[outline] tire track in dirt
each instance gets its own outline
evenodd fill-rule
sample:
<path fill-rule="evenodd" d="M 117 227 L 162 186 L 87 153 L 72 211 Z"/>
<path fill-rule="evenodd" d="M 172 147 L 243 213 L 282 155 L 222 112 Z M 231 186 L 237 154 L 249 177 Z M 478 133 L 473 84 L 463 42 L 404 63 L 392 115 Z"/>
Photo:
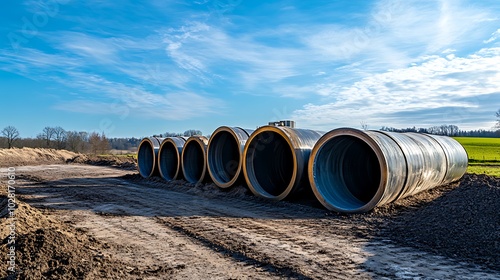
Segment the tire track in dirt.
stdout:
<path fill-rule="evenodd" d="M 180 279 L 201 279 L 209 276 L 213 279 L 284 279 L 278 274 L 269 272 L 251 263 L 242 262 L 214 251 L 203 244 L 167 227 L 162 226 L 149 217 L 133 216 L 103 216 L 94 214 L 87 211 L 81 211 L 76 215 L 72 213 L 65 217 L 75 222 L 75 226 L 90 232 L 95 238 L 113 245 L 114 249 L 109 253 L 119 256 L 121 260 L 140 270 L 156 265 L 167 264 L 171 267 L 177 268 L 174 275 L 169 275 L 169 278 Z"/>
<path fill-rule="evenodd" d="M 178 228 L 197 238 L 202 238 L 211 243 L 229 250 L 238 251 L 254 259 L 269 262 L 278 267 L 286 267 L 313 279 L 329 279 L 333 276 L 337 279 L 367 279 L 383 277 L 409 279 L 425 279 L 429 277 L 433 279 L 498 279 L 497 274 L 484 272 L 478 267 L 457 264 L 449 259 L 433 255 L 410 248 L 396 246 L 388 242 L 376 241 L 322 232 L 307 226 L 308 221 L 294 221 L 290 223 L 278 220 L 257 220 L 250 218 L 241 219 L 198 217 L 197 219 L 169 218 L 157 218 L 171 227 Z"/>
<path fill-rule="evenodd" d="M 152 265 L 158 265 L 170 261 L 177 265 L 174 260 L 182 260 L 191 265 L 177 272 L 181 279 L 189 270 L 202 278 L 200 269 L 212 276 L 223 276 L 218 272 L 234 272 L 237 277 L 265 278 L 287 276 L 298 278 L 330 279 L 334 277 L 341 279 L 388 278 L 498 279 L 497 274 L 465 263 L 458 263 L 451 259 L 437 256 L 414 249 L 395 245 L 388 241 L 359 236 L 359 232 L 370 226 L 361 220 L 353 220 L 337 218 L 325 218 L 326 211 L 291 203 L 268 203 L 253 197 L 239 197 L 217 191 L 202 191 L 177 185 L 152 183 L 146 180 L 137 182 L 116 177 L 130 173 L 109 168 L 86 166 L 81 166 L 65 175 L 65 166 L 51 166 L 50 173 L 39 167 L 24 172 L 34 177 L 20 188 L 20 192 L 34 205 L 64 210 L 66 218 L 99 238 L 115 244 L 116 249 L 113 253 L 132 263 L 138 255 Z M 173 250 L 174 259 L 169 257 Z"/>

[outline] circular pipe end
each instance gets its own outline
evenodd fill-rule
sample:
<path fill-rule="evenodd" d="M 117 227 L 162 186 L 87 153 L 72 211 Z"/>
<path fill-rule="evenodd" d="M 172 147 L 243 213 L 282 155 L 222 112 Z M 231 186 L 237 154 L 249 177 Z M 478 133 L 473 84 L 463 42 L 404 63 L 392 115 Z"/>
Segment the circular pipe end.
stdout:
<path fill-rule="evenodd" d="M 153 140 L 150 138 L 144 138 L 139 145 L 137 156 L 138 160 L 137 163 L 137 167 L 140 174 L 143 178 L 148 178 L 152 176 L 154 172 L 156 165 L 156 157 L 155 153 Z"/>
<path fill-rule="evenodd" d="M 184 145 L 185 139 L 178 137 L 174 138 L 166 138 L 162 143 L 159 150 L 158 155 L 158 167 L 161 177 L 168 181 L 175 180 L 180 177 L 181 163 L 180 157 L 181 157 L 179 150 Z"/>
<path fill-rule="evenodd" d="M 188 138 L 183 148 L 181 158 L 181 164 L 184 177 L 187 181 L 194 184 L 196 183 L 203 182 L 206 177 L 207 164 L 206 163 L 206 147 L 208 143 L 208 138 L 201 136 L 193 136 Z"/>
<path fill-rule="evenodd" d="M 316 197 L 327 209 L 339 212 L 350 213 L 358 213 L 372 210 L 380 201 L 384 193 L 387 167 L 384 155 L 378 145 L 367 132 L 354 129 L 340 128 L 329 132 L 322 137 L 313 148 L 308 167 L 310 184 Z"/>
<path fill-rule="evenodd" d="M 207 166 L 209 174 L 215 184 L 221 188 L 228 188 L 234 185 L 238 179 L 242 168 L 242 151 L 240 141 L 246 140 L 237 135 L 234 128 L 223 126 L 221 126 L 213 133 L 208 143 L 207 150 Z"/>
<path fill-rule="evenodd" d="M 251 191 L 258 196 L 274 200 L 282 200 L 289 194 L 294 187 L 297 175 L 297 159 L 294 148 L 289 137 L 285 132 L 288 128 L 283 127 L 265 126 L 256 130 L 249 138 L 245 146 L 243 160 L 243 171 L 245 179 Z"/>

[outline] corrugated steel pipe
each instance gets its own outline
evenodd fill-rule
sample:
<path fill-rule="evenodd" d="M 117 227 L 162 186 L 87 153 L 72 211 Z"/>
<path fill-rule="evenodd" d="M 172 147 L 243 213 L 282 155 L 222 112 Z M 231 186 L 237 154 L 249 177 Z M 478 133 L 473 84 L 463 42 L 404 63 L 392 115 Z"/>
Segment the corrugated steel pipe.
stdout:
<path fill-rule="evenodd" d="M 275 200 L 280 200 L 292 194 L 299 192 L 304 187 L 308 186 L 307 175 L 307 164 L 311 150 L 316 142 L 323 134 L 323 132 L 303 129 L 296 129 L 287 127 L 263 126 L 256 130 L 247 141 L 244 152 L 243 168 L 245 179 L 251 191 L 258 196 Z"/>
<path fill-rule="evenodd" d="M 181 158 L 181 164 L 183 172 L 184 177 L 188 182 L 193 183 L 197 183 L 205 181 L 209 178 L 207 171 L 206 154 L 206 150 L 208 143 L 208 139 L 203 136 L 190 136 L 187 140 L 183 148 Z"/>
<path fill-rule="evenodd" d="M 454 139 L 447 137 L 413 133 L 396 133 L 377 131 L 362 131 L 350 128 L 341 128 L 330 131 L 318 141 L 313 149 L 308 166 L 309 179 L 314 193 L 317 198 L 327 209 L 339 212 L 356 213 L 369 211 L 376 207 L 419 192 L 460 179 L 467 169 L 468 159 L 465 149 Z"/>
<path fill-rule="evenodd" d="M 158 175 L 158 170 L 157 157 L 160 144 L 165 138 L 153 137 L 145 137 L 141 142 L 138 148 L 137 159 L 138 170 L 141 176 L 145 178 L 152 177 L 150 176 Z"/>
<path fill-rule="evenodd" d="M 159 172 L 162 178 L 168 181 L 174 180 L 182 178 L 181 165 L 181 156 L 182 150 L 187 138 L 183 137 L 168 137 L 163 140 L 160 146 L 158 154 L 158 158 Z"/>
<path fill-rule="evenodd" d="M 221 126 L 214 131 L 210 138 L 207 149 L 207 164 L 209 174 L 215 184 L 221 188 L 228 188 L 239 182 L 244 181 L 243 173 L 241 172 L 244 147 L 247 140 L 254 130 L 233 127 Z"/>

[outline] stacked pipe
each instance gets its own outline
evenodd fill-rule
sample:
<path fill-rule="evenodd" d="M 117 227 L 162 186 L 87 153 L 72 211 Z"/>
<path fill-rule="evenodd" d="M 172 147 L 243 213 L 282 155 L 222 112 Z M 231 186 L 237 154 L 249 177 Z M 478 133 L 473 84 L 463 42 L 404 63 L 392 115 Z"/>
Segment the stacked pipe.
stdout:
<path fill-rule="evenodd" d="M 166 137 L 162 142 L 159 149 L 158 156 L 159 174 L 160 172 L 161 177 L 167 181 L 170 181 L 182 178 L 182 174 L 181 159 L 182 150 L 186 141 L 186 137 Z"/>
<path fill-rule="evenodd" d="M 184 177 L 188 182 L 193 183 L 200 183 L 208 180 L 207 165 L 206 154 L 206 150 L 208 142 L 207 138 L 203 136 L 192 136 L 187 139 L 182 150 L 181 161 L 182 169 Z"/>
<path fill-rule="evenodd" d="M 328 209 L 340 212 L 355 213 L 368 211 L 376 207 L 419 192 L 460 179 L 466 171 L 468 159 L 465 149 L 454 139 L 447 137 L 413 133 L 395 133 L 376 131 L 364 131 L 348 128 L 339 128 L 331 131 L 324 135 L 315 145 L 308 165 L 309 179 L 315 195 L 320 202 Z"/>
<path fill-rule="evenodd" d="M 412 133 L 397 133 L 377 131 L 362 131 L 350 128 L 335 129 L 327 133 L 312 130 L 273 126 L 260 127 L 256 131 L 235 127 L 222 126 L 215 130 L 210 140 L 203 136 L 158 138 L 153 136 L 142 140 L 138 151 L 138 172 L 145 178 L 159 174 L 167 181 L 183 178 L 190 183 L 207 182 L 210 178 L 219 188 L 227 188 L 244 182 L 255 195 L 273 200 L 280 200 L 307 190 L 312 190 L 316 198 L 328 209 L 340 212 L 355 213 L 368 211 L 376 207 L 461 178 L 466 171 L 468 160 L 465 150 L 458 142 L 449 137 Z"/>
<path fill-rule="evenodd" d="M 139 172 L 142 177 L 147 178 L 158 174 L 159 172 L 157 158 L 160 145 L 164 138 L 154 137 L 145 137 L 141 142 L 138 148 L 138 161 L 137 163 Z"/>
<path fill-rule="evenodd" d="M 267 126 L 263 126 L 256 130 L 250 137 L 245 146 L 243 164 L 243 168 L 245 179 L 251 191 L 258 196 L 274 200 L 282 200 L 288 196 L 301 192 L 304 187 L 308 187 L 307 174 L 307 164 L 311 150 L 316 142 L 324 133 L 305 129 L 296 129 L 287 127 Z"/>
<path fill-rule="evenodd" d="M 242 171 L 243 155 L 245 145 L 249 137 L 254 131 L 237 127 L 232 127 L 222 126 L 215 130 L 209 141 L 207 149 L 207 164 L 210 177 L 217 186 L 221 188 L 228 188 L 238 183 L 242 183 L 244 179 Z"/>

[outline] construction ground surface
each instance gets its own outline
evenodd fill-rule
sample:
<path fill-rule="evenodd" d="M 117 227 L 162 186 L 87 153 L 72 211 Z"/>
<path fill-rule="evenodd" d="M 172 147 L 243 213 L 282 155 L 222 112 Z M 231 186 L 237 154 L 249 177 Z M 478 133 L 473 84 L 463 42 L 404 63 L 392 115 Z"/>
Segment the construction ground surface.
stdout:
<path fill-rule="evenodd" d="M 109 160 L 86 158 L 72 153 L 50 157 L 41 155 L 47 151 L 40 151 L 26 160 L 0 154 L 0 234 L 2 241 L 0 248 L 1 277 L 8 277 L 9 225 L 7 190 L 9 167 L 15 167 L 16 226 L 15 230 L 16 270 L 19 279 L 290 279 L 500 279 L 500 179 L 481 175 L 466 175 L 458 182 L 431 190 L 363 214 L 343 215 L 325 210 L 311 197 L 290 201 L 272 202 L 255 197 L 243 186 L 221 191 L 212 184 L 191 185 L 183 181 L 165 182 L 158 178 L 144 179 L 139 176 L 130 159 L 116 158 Z"/>

